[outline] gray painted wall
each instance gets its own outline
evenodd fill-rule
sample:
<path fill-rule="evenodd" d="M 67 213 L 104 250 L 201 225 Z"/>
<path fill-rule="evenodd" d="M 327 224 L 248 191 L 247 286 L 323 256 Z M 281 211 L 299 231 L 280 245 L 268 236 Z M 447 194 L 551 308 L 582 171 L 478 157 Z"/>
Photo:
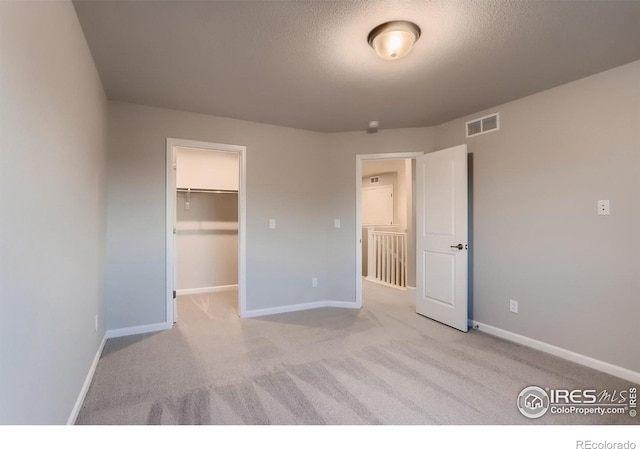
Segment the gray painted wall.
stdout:
<path fill-rule="evenodd" d="M 474 319 L 479 321 L 640 372 L 640 348 L 637 331 L 640 314 L 640 238 L 640 65 L 639 61 L 439 126 L 435 128 L 435 145 L 438 149 L 466 143 L 474 159 Z M 494 111 L 500 111 L 500 131 L 465 139 L 464 122 Z M 596 216 L 597 199 L 610 199 L 611 216 Z M 519 315 L 508 312 L 509 299 L 519 300 Z"/>
<path fill-rule="evenodd" d="M 63 424 L 68 420 L 104 335 L 104 318 L 105 174 L 107 101 L 73 6 L 67 2 L 0 2 L 0 118 L 2 138 L 0 172 L 0 294 L 0 314 L 3 318 L 0 330 L 0 424 L 23 423 Z M 100 316 L 98 332 L 93 326 L 96 313 Z"/>
<path fill-rule="evenodd" d="M 121 103 L 110 103 L 108 211 L 107 230 L 107 323 L 109 330 L 165 322 L 165 158 L 167 137 L 247 146 L 247 311 L 324 300 L 329 296 L 331 279 L 328 275 L 327 242 L 335 235 L 352 234 L 352 228 L 333 229 L 333 215 L 327 209 L 328 197 L 333 191 L 331 161 L 326 155 L 325 136 L 316 133 L 242 121 Z M 332 296 L 336 300 L 354 300 L 348 293 Z M 311 288 L 311 277 L 319 277 L 319 287 Z M 277 226 L 273 231 L 268 226 L 270 218 L 276 218 Z M 309 169 L 313 169 L 318 176 L 309 176 Z"/>

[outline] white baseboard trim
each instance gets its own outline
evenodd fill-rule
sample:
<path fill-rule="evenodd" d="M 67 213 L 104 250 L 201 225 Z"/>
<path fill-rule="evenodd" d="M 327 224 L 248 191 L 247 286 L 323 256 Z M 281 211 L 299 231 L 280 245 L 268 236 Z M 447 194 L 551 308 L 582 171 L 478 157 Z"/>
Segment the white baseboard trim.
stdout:
<path fill-rule="evenodd" d="M 234 290 L 238 290 L 238 284 L 231 284 L 233 285 L 228 285 L 208 287 L 196 288 L 176 290 L 176 294 L 178 296 L 205 293 L 211 293 L 225 291 Z"/>
<path fill-rule="evenodd" d="M 321 308 L 329 307 L 342 308 L 357 309 L 361 308 L 352 301 L 348 302 L 344 301 L 317 301 L 319 302 L 314 302 L 269 308 L 249 310 L 244 313 L 243 318 L 252 318 L 277 314 Z"/>
<path fill-rule="evenodd" d="M 553 345 L 528 337 L 495 327 L 476 321 L 469 321 L 470 328 L 476 328 L 481 331 L 494 336 L 498 337 L 556 356 L 582 365 L 629 381 L 640 385 L 640 373 L 606 362 Z"/>
<path fill-rule="evenodd" d="M 66 424 L 69 425 L 74 425 L 76 421 L 91 383 L 96 369 L 107 339 L 106 333 L 98 348 L 77 399 Z"/>
<path fill-rule="evenodd" d="M 165 321 L 161 323 L 124 328 L 107 330 L 106 334 L 106 338 L 113 338 L 140 334 L 160 331 L 169 329 L 173 326 Z"/>
<path fill-rule="evenodd" d="M 359 309 L 363 307 L 361 305 L 357 305 L 354 301 L 325 301 L 323 307 L 345 308 L 350 309 Z"/>

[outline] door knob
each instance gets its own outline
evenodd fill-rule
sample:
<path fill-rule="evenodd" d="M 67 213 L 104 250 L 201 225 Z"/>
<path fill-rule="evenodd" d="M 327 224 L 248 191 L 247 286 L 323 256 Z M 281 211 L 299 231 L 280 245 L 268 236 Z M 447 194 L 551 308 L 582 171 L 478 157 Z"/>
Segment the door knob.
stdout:
<path fill-rule="evenodd" d="M 449 247 L 454 248 L 460 250 L 462 250 L 464 248 L 463 244 L 459 244 L 454 246 L 453 245 Z"/>

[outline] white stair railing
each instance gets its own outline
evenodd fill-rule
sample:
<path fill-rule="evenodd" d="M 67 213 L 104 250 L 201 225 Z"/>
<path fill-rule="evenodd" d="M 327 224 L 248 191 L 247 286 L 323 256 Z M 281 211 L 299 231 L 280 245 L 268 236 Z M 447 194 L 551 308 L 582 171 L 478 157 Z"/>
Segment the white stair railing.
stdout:
<path fill-rule="evenodd" d="M 402 233 L 381 231 L 376 231 L 372 228 L 368 228 L 368 238 L 367 279 L 376 282 L 384 284 L 395 288 L 406 289 L 407 281 L 407 242 L 406 233 Z"/>

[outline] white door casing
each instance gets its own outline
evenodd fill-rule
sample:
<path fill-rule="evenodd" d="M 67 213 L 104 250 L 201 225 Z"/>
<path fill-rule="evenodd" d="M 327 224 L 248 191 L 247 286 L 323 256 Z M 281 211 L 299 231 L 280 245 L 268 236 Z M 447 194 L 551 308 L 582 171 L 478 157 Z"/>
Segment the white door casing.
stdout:
<path fill-rule="evenodd" d="M 467 273 L 468 269 L 468 220 L 467 145 L 463 145 L 426 154 L 417 158 L 416 177 L 416 272 L 416 312 L 438 321 L 464 332 L 468 331 Z"/>

